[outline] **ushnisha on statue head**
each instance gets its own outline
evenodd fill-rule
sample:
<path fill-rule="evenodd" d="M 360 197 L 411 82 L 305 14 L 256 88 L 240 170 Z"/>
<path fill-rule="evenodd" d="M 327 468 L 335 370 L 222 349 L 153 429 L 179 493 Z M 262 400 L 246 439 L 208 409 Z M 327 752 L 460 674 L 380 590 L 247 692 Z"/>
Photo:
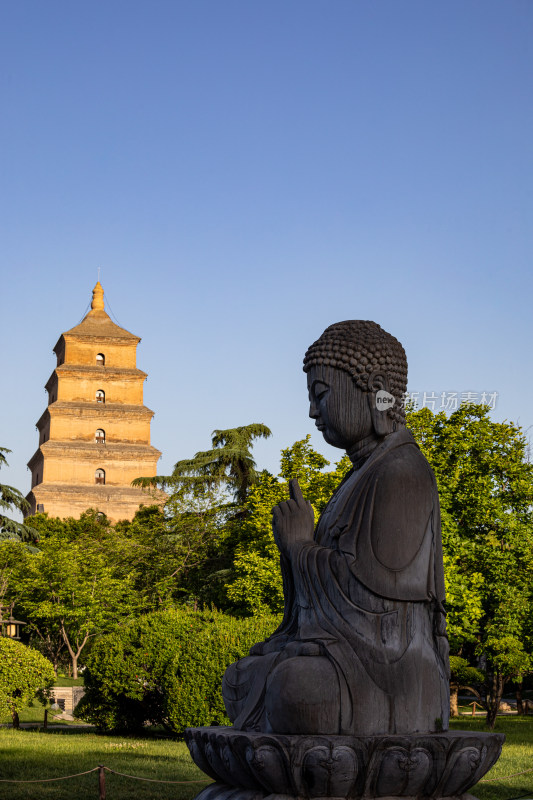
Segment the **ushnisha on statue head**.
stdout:
<path fill-rule="evenodd" d="M 404 349 L 399 341 L 373 321 L 350 320 L 331 325 L 306 351 L 303 370 L 307 373 L 310 404 L 310 416 L 329 444 L 345 449 L 349 453 L 384 437 L 405 425 L 403 401 L 407 385 L 407 361 Z"/>

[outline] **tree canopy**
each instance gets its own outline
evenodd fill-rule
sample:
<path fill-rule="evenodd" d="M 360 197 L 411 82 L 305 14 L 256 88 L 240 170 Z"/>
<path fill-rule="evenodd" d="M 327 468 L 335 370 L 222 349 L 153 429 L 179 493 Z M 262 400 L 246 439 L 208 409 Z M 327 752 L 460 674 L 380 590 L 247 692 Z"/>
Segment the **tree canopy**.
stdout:
<path fill-rule="evenodd" d="M 47 642 L 56 647 L 58 637 L 68 650 L 72 666 L 73 677 L 77 677 L 78 660 L 87 642 L 97 634 L 106 632 L 141 610 L 141 602 L 136 592 L 131 574 L 124 574 L 116 541 L 107 520 L 93 511 L 85 513 L 80 520 L 48 520 L 47 515 L 37 515 L 32 521 L 39 534 L 39 552 L 29 553 L 20 542 L 5 542 L 0 545 L 0 568 L 11 565 L 8 595 L 28 624 L 28 630 L 34 632 L 43 644 Z"/>
<path fill-rule="evenodd" d="M 140 478 L 134 481 L 132 485 L 143 486 L 155 485 L 164 489 L 185 487 L 189 488 L 208 485 L 227 488 L 233 497 L 235 503 L 241 505 L 245 500 L 249 490 L 258 480 L 258 474 L 251 450 L 254 441 L 259 438 L 267 438 L 272 435 L 270 429 L 262 423 L 253 423 L 233 429 L 214 430 L 212 434 L 212 446 L 210 450 L 197 452 L 193 458 L 177 461 L 171 476 L 157 476 L 153 478 Z"/>
<path fill-rule="evenodd" d="M 526 439 L 520 427 L 510 422 L 497 423 L 491 420 L 487 406 L 470 404 L 462 406 L 447 418 L 444 413 L 434 414 L 427 408 L 407 414 L 407 423 L 437 476 L 441 507 L 449 635 L 452 654 L 465 658 L 471 666 L 480 668 L 487 674 L 485 690 L 489 697 L 487 707 L 489 724 L 493 724 L 505 682 L 512 679 L 518 680 L 533 667 L 531 638 L 533 587 L 533 468 L 528 459 Z"/>

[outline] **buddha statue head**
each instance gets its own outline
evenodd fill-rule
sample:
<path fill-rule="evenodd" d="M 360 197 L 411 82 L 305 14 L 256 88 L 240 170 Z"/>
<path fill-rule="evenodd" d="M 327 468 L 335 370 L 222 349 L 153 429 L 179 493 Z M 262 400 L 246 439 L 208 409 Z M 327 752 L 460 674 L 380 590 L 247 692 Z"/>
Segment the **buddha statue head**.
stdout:
<path fill-rule="evenodd" d="M 310 403 L 310 415 L 328 443 L 351 452 L 363 441 L 379 440 L 406 424 L 403 402 L 407 384 L 407 362 L 405 352 L 399 341 L 373 321 L 354 320 L 336 323 L 328 327 L 316 342 L 309 347 L 304 357 L 304 370 L 307 374 Z"/>

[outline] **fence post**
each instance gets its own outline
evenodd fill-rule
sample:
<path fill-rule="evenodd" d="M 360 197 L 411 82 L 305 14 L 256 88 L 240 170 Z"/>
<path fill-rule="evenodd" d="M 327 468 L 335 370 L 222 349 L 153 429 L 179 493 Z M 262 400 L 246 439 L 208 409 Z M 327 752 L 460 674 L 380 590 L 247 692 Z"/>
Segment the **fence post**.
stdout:
<path fill-rule="evenodd" d="M 98 765 L 99 773 L 99 800 L 106 800 L 105 772 L 105 768 L 104 765 Z"/>

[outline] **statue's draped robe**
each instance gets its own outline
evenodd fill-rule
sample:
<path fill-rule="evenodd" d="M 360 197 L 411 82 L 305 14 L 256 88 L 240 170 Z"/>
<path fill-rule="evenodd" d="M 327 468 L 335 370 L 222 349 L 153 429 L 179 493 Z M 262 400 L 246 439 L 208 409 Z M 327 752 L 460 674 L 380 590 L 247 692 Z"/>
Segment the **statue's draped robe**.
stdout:
<path fill-rule="evenodd" d="M 403 429 L 386 437 L 359 469 L 351 471 L 337 489 L 320 518 L 312 542 L 305 544 L 289 559 L 282 554 L 285 607 L 284 621 L 270 639 L 252 648 L 251 655 L 230 666 L 224 676 L 223 693 L 228 713 L 238 730 L 273 730 L 264 708 L 269 679 L 278 664 L 288 658 L 297 658 L 299 673 L 314 661 L 307 656 L 319 654 L 333 665 L 338 681 L 339 711 L 338 734 L 409 733 L 447 728 L 449 701 L 448 674 L 448 645 L 445 633 L 443 568 L 438 495 L 434 476 L 409 431 Z"/>

